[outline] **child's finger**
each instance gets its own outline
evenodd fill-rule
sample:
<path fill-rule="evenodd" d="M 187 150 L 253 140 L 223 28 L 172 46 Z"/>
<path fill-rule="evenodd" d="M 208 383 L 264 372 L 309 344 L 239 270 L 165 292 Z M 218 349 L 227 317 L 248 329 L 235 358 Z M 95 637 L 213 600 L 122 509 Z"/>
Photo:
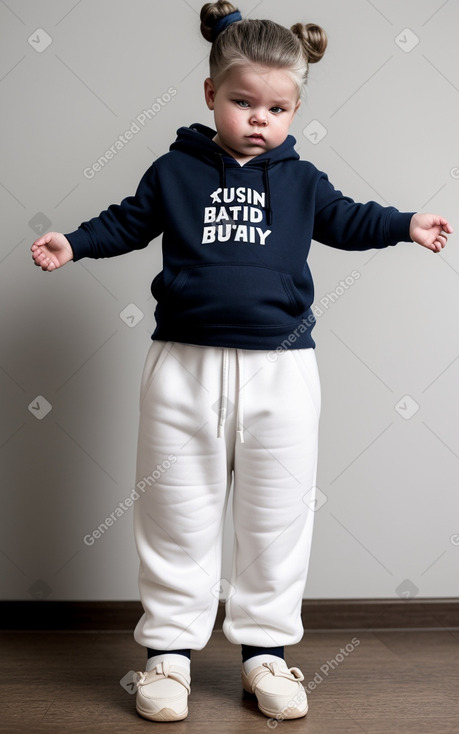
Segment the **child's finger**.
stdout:
<path fill-rule="evenodd" d="M 40 246 L 48 244 L 51 238 L 51 234 L 46 234 L 35 240 L 32 246 L 32 247 L 37 246 L 35 247 Z"/>
<path fill-rule="evenodd" d="M 40 247 L 37 247 L 33 253 L 32 257 L 35 265 L 42 268 L 42 270 L 46 271 L 54 269 L 56 267 L 54 263 L 43 251 Z"/>
<path fill-rule="evenodd" d="M 451 225 L 447 220 L 442 217 L 438 217 L 436 223 L 440 226 L 441 226 L 444 231 L 451 234 L 453 231 L 453 229 Z"/>

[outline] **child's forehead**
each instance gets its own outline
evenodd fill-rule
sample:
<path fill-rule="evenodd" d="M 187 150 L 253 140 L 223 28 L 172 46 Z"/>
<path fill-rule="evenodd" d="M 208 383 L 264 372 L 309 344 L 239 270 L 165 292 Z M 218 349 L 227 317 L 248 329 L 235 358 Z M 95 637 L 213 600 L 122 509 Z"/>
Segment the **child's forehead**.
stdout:
<path fill-rule="evenodd" d="M 236 65 L 228 70 L 222 82 L 229 89 L 234 89 L 234 91 L 244 91 L 248 94 L 254 94 L 258 93 L 267 94 L 271 96 L 293 97 L 297 98 L 297 88 L 291 77 L 286 70 L 273 67 L 260 66 L 244 64 L 245 65 Z"/>

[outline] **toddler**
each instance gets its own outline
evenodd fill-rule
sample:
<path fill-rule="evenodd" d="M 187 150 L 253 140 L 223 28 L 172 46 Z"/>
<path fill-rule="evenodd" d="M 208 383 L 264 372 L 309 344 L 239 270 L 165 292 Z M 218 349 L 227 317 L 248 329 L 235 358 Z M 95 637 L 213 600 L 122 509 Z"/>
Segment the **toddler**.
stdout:
<path fill-rule="evenodd" d="M 301 609 L 312 539 L 321 395 L 314 349 L 313 282 L 307 261 L 311 240 L 344 250 L 382 248 L 412 241 L 439 253 L 453 229 L 441 215 L 400 212 L 375 202 L 357 203 L 334 188 L 326 175 L 309 162 L 299 160 L 290 131 L 310 64 L 320 61 L 328 44 L 325 33 L 318 25 L 297 23 L 290 30 L 269 20 L 244 19 L 232 3 L 220 1 L 202 6 L 200 31 L 211 44 L 209 77 L 204 82 L 205 102 L 214 115 L 215 130 L 198 123 L 180 128 L 170 150 L 148 168 L 135 193 L 66 235 L 53 231 L 37 239 L 31 247 L 35 264 L 48 272 L 85 257 L 111 257 L 145 247 L 162 234 L 163 268 L 152 281 L 156 324 L 141 379 L 134 532 L 140 561 L 139 588 L 144 612 L 134 631 L 135 640 L 147 649 L 146 671 L 137 673 L 136 709 L 141 716 L 154 721 L 183 720 L 188 714 L 191 651 L 203 649 L 212 634 L 222 585 L 226 597 L 223 630 L 228 642 L 242 646 L 242 688 L 256 696 L 260 712 L 274 719 L 295 719 L 307 714 L 308 704 L 301 669 L 287 666 L 283 646 L 297 644 L 303 636 Z M 221 580 L 222 530 L 232 481 L 235 538 L 231 579 Z"/>

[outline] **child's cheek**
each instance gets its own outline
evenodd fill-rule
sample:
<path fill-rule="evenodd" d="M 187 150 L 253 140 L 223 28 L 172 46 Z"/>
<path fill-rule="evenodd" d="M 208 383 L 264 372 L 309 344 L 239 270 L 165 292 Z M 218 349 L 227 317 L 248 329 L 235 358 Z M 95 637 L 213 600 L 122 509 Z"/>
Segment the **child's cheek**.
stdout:
<path fill-rule="evenodd" d="M 236 115 L 233 115 L 228 121 L 228 128 L 231 134 L 237 134 L 243 121 L 243 118 Z"/>

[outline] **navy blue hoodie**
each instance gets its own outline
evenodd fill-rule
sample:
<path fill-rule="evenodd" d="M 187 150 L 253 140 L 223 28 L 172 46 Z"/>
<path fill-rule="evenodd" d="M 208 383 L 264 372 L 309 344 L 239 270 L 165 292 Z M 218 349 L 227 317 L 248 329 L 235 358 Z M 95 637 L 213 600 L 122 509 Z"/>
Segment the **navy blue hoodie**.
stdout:
<path fill-rule="evenodd" d="M 155 311 L 156 327 L 151 339 L 204 345 L 266 350 L 315 347 L 311 332 L 315 322 L 312 310 L 314 287 L 307 260 L 312 239 L 329 246 L 345 250 L 363 250 L 394 245 L 401 241 L 410 241 L 409 228 L 412 215 L 371 201 L 365 204 L 356 203 L 334 188 L 326 175 L 309 162 L 300 160 L 294 148 L 295 140 L 290 134 L 283 144 L 241 165 L 212 140 L 216 133 L 206 126 L 195 124 L 180 128 L 169 152 L 157 159 L 142 177 L 135 195 L 124 199 L 119 205 L 113 205 L 66 236 L 72 246 L 75 261 L 85 257 L 111 257 L 146 247 L 151 240 L 162 234 L 163 270 L 152 280 L 151 291 L 158 304 Z"/>

